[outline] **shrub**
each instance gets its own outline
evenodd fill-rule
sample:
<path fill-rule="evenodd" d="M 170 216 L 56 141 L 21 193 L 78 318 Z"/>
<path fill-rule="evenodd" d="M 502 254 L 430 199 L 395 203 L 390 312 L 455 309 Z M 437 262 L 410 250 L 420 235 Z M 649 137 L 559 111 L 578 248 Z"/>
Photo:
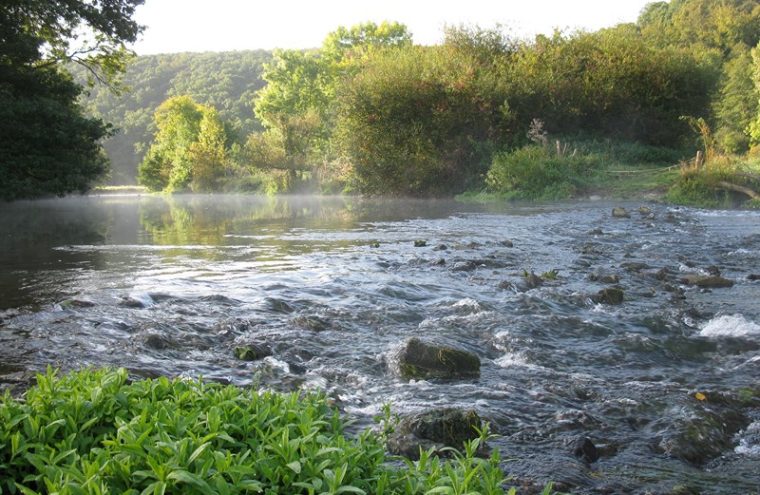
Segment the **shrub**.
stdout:
<path fill-rule="evenodd" d="M 486 181 L 490 190 L 517 199 L 542 199 L 547 200 L 568 199 L 583 189 L 586 180 L 590 179 L 601 167 L 602 161 L 599 156 L 592 154 L 580 154 L 574 153 L 562 155 L 556 154 L 545 147 L 531 145 L 510 152 L 497 154 L 487 175 Z"/>
<path fill-rule="evenodd" d="M 403 467 L 388 465 L 380 435 L 367 431 L 352 439 L 343 434 L 346 422 L 321 394 L 282 394 L 245 389 L 194 380 L 160 378 L 129 382 L 125 369 L 115 370 L 82 370 L 59 378 L 52 370 L 37 377 L 37 385 L 27 392 L 24 400 L 13 399 L 6 393 L 0 403 L 0 493 L 104 494 L 109 493 L 140 494 L 329 493 L 379 494 L 458 493 L 477 492 L 483 494 L 504 493 L 498 453 L 485 460 L 474 456 L 482 437 L 469 443 L 451 460 L 443 461 L 423 452 L 419 462 L 408 461 Z"/>

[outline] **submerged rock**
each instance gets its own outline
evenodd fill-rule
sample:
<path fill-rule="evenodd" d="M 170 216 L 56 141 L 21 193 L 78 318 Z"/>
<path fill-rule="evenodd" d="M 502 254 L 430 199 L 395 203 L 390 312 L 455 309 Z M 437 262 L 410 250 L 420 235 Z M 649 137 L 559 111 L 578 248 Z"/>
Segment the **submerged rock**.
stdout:
<path fill-rule="evenodd" d="M 681 283 L 689 285 L 694 285 L 701 288 L 726 288 L 731 287 L 734 285 L 733 281 L 717 275 L 707 275 L 691 274 L 685 276 L 680 279 Z"/>
<path fill-rule="evenodd" d="M 616 274 L 609 273 L 599 270 L 597 270 L 588 275 L 588 279 L 591 281 L 595 281 L 607 284 L 615 284 L 620 281 L 620 277 Z"/>
<path fill-rule="evenodd" d="M 746 417 L 737 409 L 730 407 L 722 407 L 717 407 L 708 406 L 697 409 L 689 416 L 667 426 L 654 447 L 655 451 L 683 460 L 697 466 L 701 466 L 706 462 L 719 456 L 727 450 L 732 449 L 734 442 L 734 435 L 749 423 Z"/>
<path fill-rule="evenodd" d="M 402 377 L 411 379 L 428 378 L 443 378 L 476 377 L 480 375 L 480 360 L 477 355 L 467 351 L 434 344 L 425 343 L 416 338 L 410 338 L 404 345 L 398 355 L 398 362 L 399 372 Z"/>
<path fill-rule="evenodd" d="M 630 218 L 630 214 L 625 208 L 621 207 L 616 207 L 612 209 L 612 217 L 617 218 Z"/>
<path fill-rule="evenodd" d="M 444 408 L 431 410 L 402 418 L 396 427 L 394 433 L 389 437 L 387 445 L 389 451 L 394 454 L 418 460 L 420 449 L 428 450 L 432 448 L 438 455 L 444 447 L 452 447 L 458 449 L 462 449 L 465 442 L 479 437 L 478 430 L 482 428 L 482 421 L 476 411 L 471 409 Z"/>
<path fill-rule="evenodd" d="M 593 295 L 591 299 L 597 304 L 601 304 L 618 305 L 623 303 L 624 297 L 624 291 L 621 289 L 612 287 L 600 290 L 597 294 Z"/>
<path fill-rule="evenodd" d="M 321 332 L 326 330 L 330 327 L 330 323 L 326 320 L 320 317 L 311 315 L 313 316 L 299 316 L 292 320 L 294 324 L 302 328 L 316 332 Z"/>
<path fill-rule="evenodd" d="M 259 360 L 272 355 L 272 351 L 270 347 L 265 344 L 253 343 L 235 347 L 234 352 L 236 358 L 245 361 L 252 361 Z"/>
<path fill-rule="evenodd" d="M 588 463 L 595 462 L 600 458 L 595 444 L 587 437 L 578 437 L 571 441 L 571 451 L 574 456 Z"/>
<path fill-rule="evenodd" d="M 88 308 L 93 307 L 96 305 L 94 302 L 84 299 L 68 299 L 61 302 L 60 307 L 64 309 Z"/>

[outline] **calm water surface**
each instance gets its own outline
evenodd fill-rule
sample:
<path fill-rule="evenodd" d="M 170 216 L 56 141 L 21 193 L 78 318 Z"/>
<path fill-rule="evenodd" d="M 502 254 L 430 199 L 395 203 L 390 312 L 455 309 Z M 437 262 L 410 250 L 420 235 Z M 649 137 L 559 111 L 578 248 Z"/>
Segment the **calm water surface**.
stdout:
<path fill-rule="evenodd" d="M 181 197 L 96 197 L 13 203 L 0 206 L 0 382 L 10 387 L 26 382 L 29 373 L 51 364 L 68 369 L 88 365 L 122 365 L 138 376 L 184 375 L 280 389 L 323 389 L 364 426 L 388 401 L 399 414 L 439 406 L 474 407 L 501 436 L 492 443 L 510 460 L 503 465 L 518 485 L 556 480 L 575 493 L 670 493 L 678 484 L 705 493 L 756 493 L 760 492 L 760 282 L 746 277 L 760 272 L 760 214 L 755 212 L 711 211 L 650 205 L 654 217 L 638 214 L 638 204 L 629 204 L 631 219 L 611 218 L 611 205 L 598 202 L 531 206 L 473 205 L 444 201 L 389 201 L 336 198 Z M 483 363 L 480 379 L 449 381 L 405 381 L 395 374 L 392 357 L 398 346 L 411 336 L 476 352 Z M 710 291 L 683 284 L 679 279 L 688 273 L 706 273 L 716 268 L 735 285 Z M 608 284 L 598 280 L 603 275 L 617 276 L 626 298 L 620 306 L 596 305 L 590 297 Z M 568 444 L 585 435 L 598 446 L 602 458 L 590 466 L 575 458 Z M 235 359 L 233 348 L 247 343 L 267 344 L 274 355 L 252 363 Z M 542 273 L 555 269 L 559 277 L 533 289 L 524 286 L 523 271 Z M 695 460 L 683 452 L 702 441 L 712 453 Z M 427 247 L 413 247 L 416 239 L 426 240 Z"/>

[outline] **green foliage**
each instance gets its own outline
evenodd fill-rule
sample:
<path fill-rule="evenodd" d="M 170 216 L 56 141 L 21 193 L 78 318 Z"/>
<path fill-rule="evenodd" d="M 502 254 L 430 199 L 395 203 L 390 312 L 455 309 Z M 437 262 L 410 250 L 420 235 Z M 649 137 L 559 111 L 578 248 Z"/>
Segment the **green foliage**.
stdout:
<path fill-rule="evenodd" d="M 748 199 L 745 195 L 729 191 L 721 183 L 728 183 L 748 188 L 755 191 L 760 190 L 760 168 L 757 164 L 750 161 L 743 161 L 726 155 L 717 155 L 700 168 L 689 163 L 682 166 L 678 177 L 667 193 L 666 198 L 673 203 L 693 206 L 712 207 L 732 207 L 742 203 Z M 746 205 L 751 207 L 753 203 L 748 201 Z"/>
<path fill-rule="evenodd" d="M 532 145 L 510 152 L 497 154 L 486 178 L 486 182 L 490 190 L 517 199 L 539 199 L 546 200 L 567 199 L 582 191 L 587 181 L 603 166 L 603 162 L 598 155 L 586 154 L 558 155 L 544 147 Z"/>
<path fill-rule="evenodd" d="M 264 78 L 268 85 L 258 93 L 255 103 L 255 112 L 269 133 L 248 143 L 255 145 L 248 150 L 255 167 L 274 154 L 283 155 L 286 159 L 269 162 L 264 166 L 295 171 L 310 171 L 325 170 L 335 158 L 331 140 L 335 126 L 336 92 L 340 79 L 356 72 L 359 62 L 384 47 L 406 46 L 411 44 L 411 36 L 402 24 L 384 22 L 379 25 L 370 22 L 357 25 L 350 28 L 342 27 L 327 35 L 321 51 L 284 50 L 276 52 L 271 63 L 265 65 Z"/>
<path fill-rule="evenodd" d="M 355 77 L 345 81 L 340 93 L 340 116 L 335 145 L 353 166 L 357 190 L 371 194 L 416 195 L 449 194 L 459 192 L 478 183 L 489 159 L 492 145 L 501 138 L 500 123 L 504 116 L 503 95 L 498 76 L 470 52 L 451 45 L 436 47 L 409 47 L 378 52 L 364 62 Z"/>
<path fill-rule="evenodd" d="M 153 55 L 136 57 L 127 64 L 123 82 L 126 89 L 116 96 L 101 85 L 93 86 L 81 100 L 88 113 L 113 124 L 117 132 L 102 143 L 113 165 L 108 182 L 112 184 L 135 184 L 138 167 L 146 153 L 154 133 L 153 115 L 158 106 L 170 97 L 188 95 L 198 102 L 216 108 L 230 138 L 242 139 L 250 133 L 262 129 L 250 106 L 256 92 L 266 84 L 261 77 L 264 62 L 271 58 L 271 52 L 259 50 L 215 53 L 188 53 Z M 78 81 L 85 81 L 89 73 L 85 68 L 75 65 L 70 68 Z"/>
<path fill-rule="evenodd" d="M 565 38 L 557 33 L 552 37 L 538 36 L 534 43 L 523 44 L 513 57 L 508 74 L 510 81 L 509 107 L 524 133 L 533 118 L 538 117 L 544 121 L 549 132 L 556 134 L 572 134 L 581 131 L 607 137 L 677 147 L 681 138 L 688 134 L 688 128 L 679 121 L 680 115 L 704 115 L 719 71 L 711 59 L 703 60 L 680 48 L 651 46 L 632 26 L 622 25 L 615 28 L 592 33 L 578 33 Z"/>
<path fill-rule="evenodd" d="M 0 491 L 10 493 L 108 494 L 173 493 L 202 494 L 266 493 L 341 494 L 504 493 L 498 451 L 487 460 L 475 457 L 479 446 L 488 436 L 487 428 L 479 438 L 465 444 L 462 452 L 453 452 L 453 459 L 445 462 L 425 451 L 418 462 L 406 461 L 402 468 L 388 464 L 379 436 L 367 431 L 352 439 L 344 434 L 345 422 L 322 395 L 262 392 L 186 379 L 129 381 L 125 370 L 116 370 L 83 370 L 59 378 L 51 371 L 37 377 L 37 386 L 30 389 L 22 402 L 6 395 L 0 402 Z"/>
<path fill-rule="evenodd" d="M 747 152 L 749 144 L 749 132 L 751 121 L 758 116 L 758 101 L 760 94 L 756 89 L 753 80 L 753 63 L 750 50 L 746 45 L 740 44 L 735 47 L 730 57 L 725 64 L 719 92 L 714 104 L 714 110 L 716 121 L 716 139 L 720 147 L 728 153 Z"/>
<path fill-rule="evenodd" d="M 76 102 L 81 90 L 63 69 L 60 62 L 73 61 L 83 65 L 94 75 L 104 80 L 110 80 L 121 67 L 124 54 L 124 42 L 135 41 L 140 28 L 131 18 L 138 0 L 114 0 L 106 5 L 82 1 L 54 2 L 35 0 L 8 0 L 0 4 L 0 198 L 7 200 L 73 192 L 84 192 L 107 168 L 98 141 L 109 134 L 109 128 L 99 120 L 85 117 Z M 78 38 L 90 41 L 85 47 L 71 45 Z"/>
<path fill-rule="evenodd" d="M 151 190 L 183 191 L 188 190 L 199 192 L 215 190 L 220 179 L 224 174 L 227 158 L 226 144 L 227 138 L 224 127 L 215 109 L 196 103 L 190 96 L 178 96 L 169 99 L 159 106 L 154 117 L 157 130 L 155 138 L 139 170 L 138 180 Z"/>

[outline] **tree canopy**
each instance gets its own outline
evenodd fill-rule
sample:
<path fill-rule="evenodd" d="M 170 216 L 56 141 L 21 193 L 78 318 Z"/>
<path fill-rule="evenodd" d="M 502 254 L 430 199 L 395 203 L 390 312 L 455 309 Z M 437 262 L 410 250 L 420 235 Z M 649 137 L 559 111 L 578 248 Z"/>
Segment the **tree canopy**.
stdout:
<path fill-rule="evenodd" d="M 107 164 L 98 141 L 109 134 L 109 127 L 98 119 L 85 117 L 77 102 L 81 90 L 62 66 L 62 62 L 74 62 L 86 67 L 92 76 L 109 82 L 123 66 L 126 54 L 125 43 L 135 41 L 141 28 L 132 20 L 134 9 L 143 0 L 110 0 L 106 2 L 22 0 L 6 0 L 0 6 L 0 158 L 0 194 L 5 200 L 86 190 L 94 179 L 106 172 Z"/>

